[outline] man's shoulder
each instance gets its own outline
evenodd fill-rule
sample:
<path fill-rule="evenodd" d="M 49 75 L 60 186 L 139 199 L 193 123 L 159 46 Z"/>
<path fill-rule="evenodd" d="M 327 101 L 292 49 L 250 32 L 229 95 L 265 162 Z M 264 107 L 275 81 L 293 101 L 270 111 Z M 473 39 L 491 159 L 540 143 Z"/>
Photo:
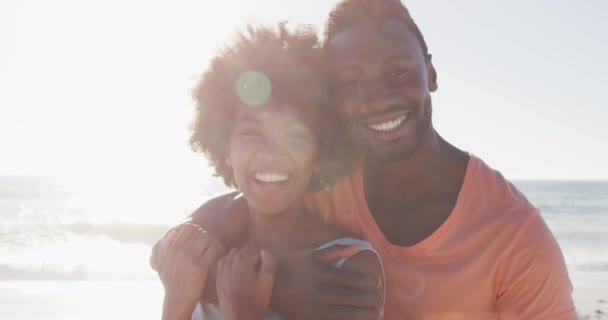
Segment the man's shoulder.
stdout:
<path fill-rule="evenodd" d="M 241 193 L 237 191 L 231 192 L 216 196 L 210 199 L 205 202 L 197 209 L 192 213 L 192 218 L 196 219 L 208 214 L 212 214 L 219 211 L 233 210 L 238 208 L 245 209 L 247 204 L 244 198 Z"/>
<path fill-rule="evenodd" d="M 213 198 L 207 201 L 192 213 L 190 217 L 192 223 L 200 226 L 218 238 L 227 245 L 235 244 L 239 242 L 242 235 L 245 234 L 248 226 L 248 207 L 244 198 L 240 192 L 230 192 Z"/>
<path fill-rule="evenodd" d="M 528 219 L 530 214 L 535 214 L 539 211 L 518 188 L 511 182 L 504 177 L 501 172 L 489 166 L 484 161 L 472 155 L 463 187 L 463 193 L 468 194 L 469 203 L 478 208 L 484 208 L 487 213 L 503 215 L 508 214 L 512 219 L 518 217 L 524 220 Z"/>

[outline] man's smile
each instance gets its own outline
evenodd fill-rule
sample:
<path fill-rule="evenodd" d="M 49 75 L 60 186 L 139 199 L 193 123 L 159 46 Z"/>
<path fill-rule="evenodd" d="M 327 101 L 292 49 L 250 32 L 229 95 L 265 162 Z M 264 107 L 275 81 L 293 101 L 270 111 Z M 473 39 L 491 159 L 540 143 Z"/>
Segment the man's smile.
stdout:
<path fill-rule="evenodd" d="M 367 126 L 373 130 L 385 132 L 390 131 L 395 129 L 402 123 L 406 120 L 407 116 L 408 115 L 406 115 L 383 122 L 370 124 Z"/>
<path fill-rule="evenodd" d="M 404 135 L 407 127 L 406 125 L 408 118 L 412 116 L 412 109 L 400 109 L 397 110 L 378 115 L 370 116 L 364 119 L 361 124 L 365 128 L 380 140 L 389 141 L 399 138 Z"/>

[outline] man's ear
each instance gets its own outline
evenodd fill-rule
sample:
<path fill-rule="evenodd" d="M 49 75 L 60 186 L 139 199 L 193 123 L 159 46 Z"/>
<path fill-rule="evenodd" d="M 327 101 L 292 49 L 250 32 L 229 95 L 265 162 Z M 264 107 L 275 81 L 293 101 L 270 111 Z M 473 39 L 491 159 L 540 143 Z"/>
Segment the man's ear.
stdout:
<path fill-rule="evenodd" d="M 438 89 L 437 74 L 432 62 L 432 55 L 430 54 L 428 55 L 427 56 L 427 78 L 429 90 L 430 92 L 434 92 Z"/>

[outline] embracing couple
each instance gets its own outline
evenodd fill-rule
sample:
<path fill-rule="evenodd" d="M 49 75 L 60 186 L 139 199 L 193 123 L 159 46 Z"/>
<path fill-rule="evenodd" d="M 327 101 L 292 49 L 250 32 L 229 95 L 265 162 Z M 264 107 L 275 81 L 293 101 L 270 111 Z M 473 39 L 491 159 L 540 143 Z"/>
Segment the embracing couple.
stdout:
<path fill-rule="evenodd" d="M 437 74 L 422 34 L 402 3 L 395 0 L 344 0 L 330 12 L 323 41 L 319 41 L 313 30 L 303 27 L 290 31 L 280 24 L 278 28 L 250 27 L 213 59 L 194 92 L 197 105 L 191 143 L 194 149 L 204 153 L 226 184 L 239 190 L 210 200 L 191 215 L 190 221 L 172 229 L 155 246 L 150 260 L 165 286 L 163 319 L 576 319 L 571 285 L 560 248 L 536 208 L 512 184 L 478 158 L 448 143 L 433 129 L 431 93 L 438 89 Z"/>

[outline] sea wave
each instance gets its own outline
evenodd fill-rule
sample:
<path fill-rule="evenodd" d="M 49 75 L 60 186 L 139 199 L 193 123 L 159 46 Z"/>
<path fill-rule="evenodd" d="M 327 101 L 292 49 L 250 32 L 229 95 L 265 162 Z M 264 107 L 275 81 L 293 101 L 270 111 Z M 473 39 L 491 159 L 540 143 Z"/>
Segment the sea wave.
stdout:
<path fill-rule="evenodd" d="M 95 236 L 104 237 L 126 244 L 139 243 L 151 245 L 169 229 L 170 225 L 160 224 L 143 224 L 127 222 L 94 223 L 88 222 L 60 223 L 45 223 L 41 222 L 33 224 L 29 223 L 25 224 L 7 223 L 0 224 L 0 240 L 5 243 L 18 243 L 23 245 L 27 245 L 27 241 L 32 241 L 36 242 L 43 241 L 47 238 L 70 234 L 95 237 Z"/>
<path fill-rule="evenodd" d="M 104 236 L 122 243 L 143 243 L 153 245 L 168 228 L 168 225 L 154 225 L 144 224 L 122 223 L 116 223 L 96 224 L 83 222 L 81 223 L 77 223 L 62 225 L 61 227 L 64 229 L 78 234 L 94 236 Z"/>
<path fill-rule="evenodd" d="M 42 267 L 34 269 L 18 267 L 0 264 L 0 281 L 67 281 L 90 280 L 147 280 L 155 278 L 154 271 L 130 272 L 124 272 L 120 273 L 112 272 L 97 272 L 89 270 L 82 266 L 77 267 L 71 270 L 65 270 Z"/>
<path fill-rule="evenodd" d="M 149 278 L 154 274 L 148 263 L 151 246 L 167 229 L 167 225 L 151 225 L 127 223 L 115 223 L 99 224 L 81 222 L 68 224 L 48 224 L 40 223 L 36 225 L 4 225 L 0 231 L 0 280 L 68 280 L 97 279 L 130 279 Z"/>

